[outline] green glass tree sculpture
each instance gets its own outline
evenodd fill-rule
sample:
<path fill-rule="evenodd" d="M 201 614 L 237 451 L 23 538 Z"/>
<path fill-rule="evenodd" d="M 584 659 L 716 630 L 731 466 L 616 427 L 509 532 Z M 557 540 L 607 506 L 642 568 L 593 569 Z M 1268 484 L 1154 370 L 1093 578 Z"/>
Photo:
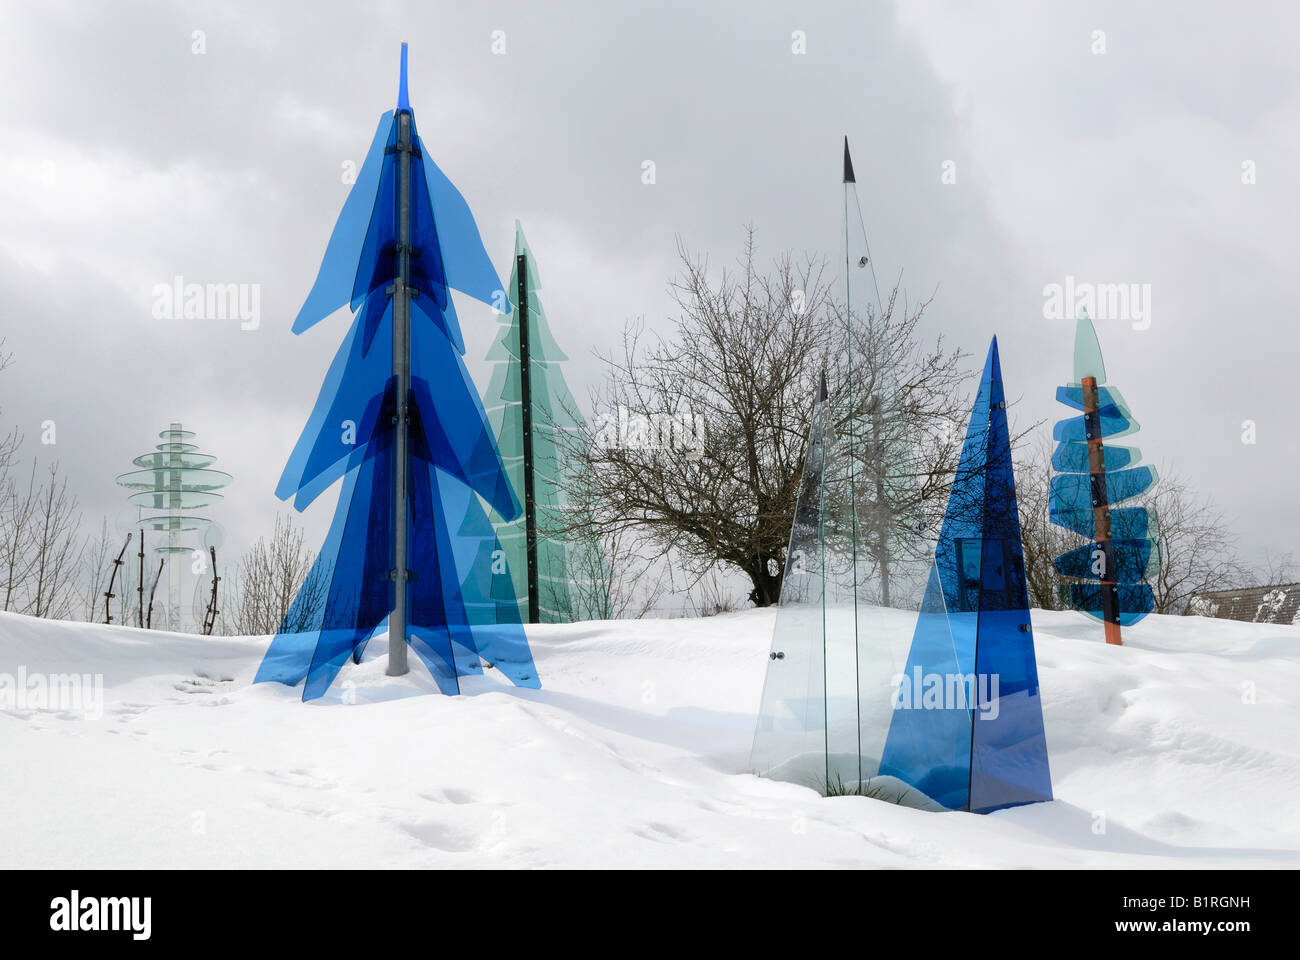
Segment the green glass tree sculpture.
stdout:
<path fill-rule="evenodd" d="M 500 330 L 486 357 L 495 364 L 484 402 L 510 482 L 524 504 L 524 515 L 510 521 L 494 513 L 493 522 L 515 589 L 524 622 L 566 622 L 605 614 L 593 601 L 605 564 L 592 537 L 575 533 L 575 508 L 570 496 L 582 460 L 571 453 L 584 435 L 585 423 L 559 366 L 568 359 L 555 341 L 541 300 L 537 267 L 518 220 L 507 294 L 513 309 L 500 316 Z"/>

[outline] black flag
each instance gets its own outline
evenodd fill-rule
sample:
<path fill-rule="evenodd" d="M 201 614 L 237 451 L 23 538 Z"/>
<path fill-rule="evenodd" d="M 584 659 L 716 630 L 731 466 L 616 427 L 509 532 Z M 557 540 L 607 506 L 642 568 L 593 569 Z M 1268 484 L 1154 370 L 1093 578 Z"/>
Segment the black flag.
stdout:
<path fill-rule="evenodd" d="M 847 136 L 844 137 L 843 180 L 844 184 L 856 183 L 847 140 Z"/>

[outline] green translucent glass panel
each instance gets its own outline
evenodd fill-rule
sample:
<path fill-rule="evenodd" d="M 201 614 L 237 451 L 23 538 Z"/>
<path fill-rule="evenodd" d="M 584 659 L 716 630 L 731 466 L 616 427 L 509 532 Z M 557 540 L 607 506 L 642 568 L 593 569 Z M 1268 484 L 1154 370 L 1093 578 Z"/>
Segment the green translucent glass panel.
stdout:
<path fill-rule="evenodd" d="M 1105 382 L 1107 377 L 1100 347 L 1090 320 L 1085 311 L 1076 329 L 1073 364 L 1074 382 L 1078 385 L 1085 377 L 1092 377 L 1100 384 Z"/>
<path fill-rule="evenodd" d="M 575 508 L 568 495 L 577 479 L 573 473 L 581 458 L 569 455 L 583 438 L 586 425 L 558 364 L 568 359 L 553 337 L 540 294 L 541 285 L 535 261 L 517 221 L 515 251 L 507 292 L 512 308 L 508 314 L 499 315 L 500 328 L 486 358 L 495 362 L 483 401 L 511 485 L 522 503 L 525 492 L 523 398 L 520 354 L 518 257 L 525 257 L 528 307 L 534 496 L 537 536 L 537 565 L 540 621 L 565 622 L 604 614 L 591 599 L 600 593 L 595 584 L 604 576 L 605 566 L 597 545 L 574 534 Z M 493 522 L 512 578 L 523 620 L 528 616 L 526 537 L 525 517 L 507 522 L 494 513 Z"/>

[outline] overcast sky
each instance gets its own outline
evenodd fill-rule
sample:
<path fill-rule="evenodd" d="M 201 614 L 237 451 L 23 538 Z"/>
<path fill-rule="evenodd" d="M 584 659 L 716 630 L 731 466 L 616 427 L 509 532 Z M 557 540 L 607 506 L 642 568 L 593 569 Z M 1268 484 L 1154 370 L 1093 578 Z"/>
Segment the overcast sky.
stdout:
<path fill-rule="evenodd" d="M 1123 318 L 1096 323 L 1109 373 L 1143 426 L 1133 441 L 1150 461 L 1173 467 L 1226 511 L 1249 559 L 1300 548 L 1295 500 L 1298 347 L 1293 305 L 1300 155 L 1300 6 L 1262 3 L 674 3 L 82 3 L 2 1 L 0 15 L 0 332 L 15 363 L 0 375 L 0 432 L 17 423 L 27 434 L 26 454 L 60 459 L 92 524 L 121 515 L 126 495 L 113 481 L 176 418 L 236 481 L 210 515 L 225 526 L 232 559 L 285 509 L 272 491 L 349 322 L 342 314 L 296 338 L 288 328 L 311 284 L 346 190 L 344 164 L 359 163 L 380 114 L 395 104 L 399 42 L 409 42 L 411 99 L 425 144 L 468 201 L 504 276 L 519 217 L 541 270 L 542 295 L 579 399 L 602 375 L 593 351 L 612 349 L 629 318 L 667 328 L 675 236 L 720 265 L 734 261 L 751 221 L 764 258 L 788 250 L 841 256 L 840 137 L 849 135 L 868 229 L 881 280 L 901 275 L 911 298 L 938 291 L 924 325 L 979 357 L 998 334 L 1006 385 L 1021 423 L 1066 417 L 1053 392 L 1071 373 L 1073 321 L 1044 318 L 1044 286 L 1065 282 L 1150 284 L 1149 329 Z M 238 320 L 157 320 L 152 315 L 152 288 L 181 275 L 187 282 L 260 284 L 261 328 L 241 331 Z M 470 371 L 484 384 L 484 354 L 497 325 L 489 308 L 459 301 Z M 318 543 L 335 505 L 330 493 L 308 510 L 309 539 Z M 41 423 L 57 424 L 56 445 L 40 446 Z M 1241 443 L 1245 420 L 1256 422 L 1257 443 Z M 645 160 L 656 163 L 656 183 L 641 182 Z"/>

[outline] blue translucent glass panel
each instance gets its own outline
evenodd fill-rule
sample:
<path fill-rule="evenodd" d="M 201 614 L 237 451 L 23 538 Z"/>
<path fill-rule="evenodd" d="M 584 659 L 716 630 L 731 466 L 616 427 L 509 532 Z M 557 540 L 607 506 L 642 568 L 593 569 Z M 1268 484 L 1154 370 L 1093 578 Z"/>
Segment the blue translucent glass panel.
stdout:
<path fill-rule="evenodd" d="M 1089 319 L 1081 317 L 1076 327 L 1075 375 L 1080 381 L 1057 388 L 1057 401 L 1086 413 L 1057 422 L 1053 434 L 1058 443 L 1051 462 L 1056 473 L 1050 484 L 1049 512 L 1052 522 L 1092 541 L 1055 558 L 1055 567 L 1060 576 L 1085 582 L 1066 585 L 1062 592 L 1070 605 L 1093 617 L 1109 616 L 1111 621 L 1125 626 L 1141 619 L 1154 608 L 1152 590 L 1143 581 L 1158 570 L 1160 559 L 1155 511 L 1130 502 L 1152 490 L 1159 478 L 1153 467 L 1136 465 L 1141 456 L 1136 448 L 1098 442 L 1104 437 L 1113 438 L 1135 432 L 1139 427 L 1116 388 L 1104 385 L 1105 373 L 1095 332 Z M 1094 378 L 1086 391 L 1082 381 L 1086 375 Z M 1099 530 L 1099 514 L 1109 519 Z M 1091 413 L 1084 411 L 1089 404 L 1097 408 Z M 1094 460 L 1090 439 L 1098 455 Z"/>
<path fill-rule="evenodd" d="M 1131 418 L 1128 407 L 1119 391 L 1112 387 L 1097 386 L 1098 407 L 1103 410 L 1112 409 L 1116 414 L 1125 418 Z M 1056 400 L 1081 411 L 1085 410 L 1085 392 L 1082 385 L 1077 383 L 1057 387 Z"/>
<path fill-rule="evenodd" d="M 1005 400 L 995 339 L 989 354 L 992 386 L 987 442 L 987 464 L 978 631 L 974 666 L 977 695 L 972 724 L 970 810 L 980 813 L 1023 803 L 1050 800 L 1052 795 L 1033 641 Z"/>
<path fill-rule="evenodd" d="M 1156 529 L 1156 513 L 1151 508 L 1137 507 L 1120 507 L 1109 510 L 1111 534 L 1112 538 L 1132 539 L 1154 537 Z M 1096 538 L 1095 513 L 1090 503 L 1065 509 L 1056 505 L 1050 512 L 1051 521 L 1085 537 Z"/>
<path fill-rule="evenodd" d="M 1122 627 L 1132 625 L 1153 611 L 1155 606 L 1152 588 L 1146 583 L 1071 583 L 1069 587 L 1069 600 L 1072 607 L 1099 621 L 1104 621 L 1104 593 L 1109 590 L 1117 600 L 1118 622 Z"/>
<path fill-rule="evenodd" d="M 294 323 L 293 332 L 299 334 L 349 302 L 354 311 L 361 305 L 356 296 L 358 286 L 373 290 L 374 284 L 360 284 L 357 278 L 368 272 L 373 279 L 381 257 L 391 265 L 392 249 L 382 250 L 374 240 L 384 222 L 390 238 L 396 207 L 391 185 L 384 196 L 379 198 L 381 178 L 393 176 L 395 155 L 384 152 L 396 143 L 395 112 L 383 114 L 371 145 L 334 228 L 316 280 Z M 414 208 L 413 239 L 422 238 L 421 255 L 440 266 L 422 268 L 425 274 L 444 275 L 451 279 L 424 292 L 446 303 L 445 287 L 449 286 L 486 303 L 508 310 L 500 295 L 503 288 L 484 249 L 474 218 L 463 196 L 428 155 L 412 120 L 412 136 L 419 155 L 415 165 L 422 204 Z M 449 338 L 459 344 L 458 330 Z M 437 211 L 436 226 L 431 211 Z"/>
<path fill-rule="evenodd" d="M 1082 579 L 1103 579 L 1131 583 L 1143 580 L 1151 569 L 1152 561 L 1157 558 L 1152 540 L 1124 538 L 1086 544 L 1059 556 L 1054 559 L 1055 570 L 1063 576 Z"/>
<path fill-rule="evenodd" d="M 1100 437 L 1120 437 L 1136 431 L 1138 424 L 1116 406 L 1112 404 L 1099 408 Z M 1053 433 L 1053 440 L 1058 442 L 1067 441 L 1083 441 L 1087 440 L 1086 427 L 1086 419 L 1083 415 L 1056 422 Z"/>
<path fill-rule="evenodd" d="M 1157 477 L 1156 471 L 1148 465 L 1124 470 L 1108 471 L 1104 474 L 1089 474 L 1061 473 L 1051 479 L 1051 511 L 1055 513 L 1103 504 L 1118 504 L 1146 492 L 1155 484 Z"/>
<path fill-rule="evenodd" d="M 934 566 L 903 678 L 912 698 L 895 706 L 880 772 L 902 779 L 946 807 L 980 812 L 1052 798 L 1029 609 L 1003 388 L 995 338 L 990 348 L 936 548 Z"/>
<path fill-rule="evenodd" d="M 879 773 L 900 779 L 947 809 L 969 809 L 973 695 L 964 679 L 972 673 L 978 613 L 952 613 L 946 609 L 938 565 L 932 568 L 913 636 L 912 644 L 888 730 Z"/>
<path fill-rule="evenodd" d="M 538 687 L 537 674 L 519 618 L 510 573 L 494 561 L 501 549 L 482 503 L 510 518 L 521 513 L 482 405 L 462 360 L 463 342 L 449 292 L 451 287 L 508 311 L 509 307 L 465 201 L 428 156 L 411 116 L 410 190 L 411 388 L 406 397 L 410 488 L 405 516 L 399 516 L 393 490 L 397 381 L 393 374 L 393 284 L 399 273 L 397 224 L 400 117 L 389 112 L 383 118 L 330 239 L 318 277 L 293 327 L 299 333 L 345 305 L 355 312 L 352 324 L 326 375 L 316 403 L 275 492 L 301 510 L 341 477 L 340 499 L 325 543 L 254 679 L 304 684 L 304 701 L 321 696 L 349 657 L 359 660 L 368 640 L 392 614 L 395 594 L 393 531 L 406 524 L 409 577 L 406 614 L 411 644 L 445 693 L 459 692 L 459 678 L 492 667 L 519 686 Z"/>
<path fill-rule="evenodd" d="M 1089 472 L 1091 468 L 1088 443 L 1083 440 L 1061 442 L 1054 451 L 1052 463 L 1053 469 L 1060 472 Z M 1107 470 L 1118 470 L 1135 465 L 1140 460 L 1140 453 L 1136 448 L 1107 444 L 1103 445 L 1104 462 Z"/>
<path fill-rule="evenodd" d="M 384 524 L 392 516 L 391 427 L 372 442 L 354 451 L 355 464 L 346 474 L 340 496 L 340 503 L 326 538 L 302 588 L 298 592 L 255 677 L 255 682 L 273 680 L 292 685 L 306 680 L 303 700 L 321 696 L 350 656 L 359 661 L 365 643 L 383 623 L 394 606 L 390 546 L 385 537 L 371 537 L 372 523 Z M 384 404 L 392 411 L 392 385 L 390 381 Z"/>

